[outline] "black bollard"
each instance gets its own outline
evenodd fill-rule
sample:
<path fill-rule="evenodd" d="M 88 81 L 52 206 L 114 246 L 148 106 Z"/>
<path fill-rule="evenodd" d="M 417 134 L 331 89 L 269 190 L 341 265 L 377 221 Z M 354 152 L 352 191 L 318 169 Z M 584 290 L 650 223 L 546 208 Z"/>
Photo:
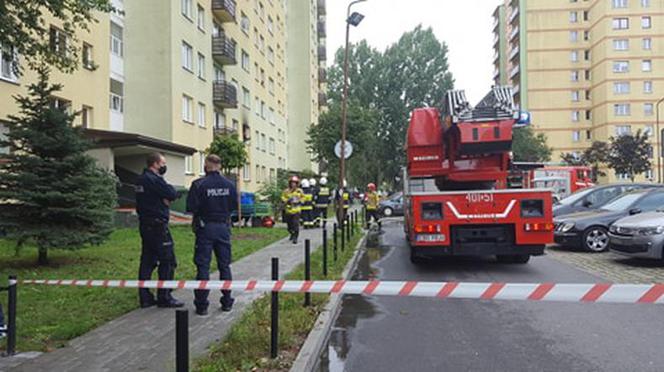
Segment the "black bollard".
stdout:
<path fill-rule="evenodd" d="M 278 292 L 272 291 L 271 306 L 271 340 L 270 355 L 273 360 L 278 356 L 278 336 L 279 318 L 278 320 L 279 312 L 279 301 Z M 275 281 L 279 280 L 278 268 L 279 264 L 279 259 L 273 256 L 272 261 L 272 280 Z"/>
<path fill-rule="evenodd" d="M 16 331 L 17 325 L 16 321 L 17 313 L 17 277 L 14 275 L 10 275 L 9 278 L 8 293 L 7 328 L 7 336 L 6 355 L 9 356 L 16 354 Z"/>
<path fill-rule="evenodd" d="M 337 225 L 338 224 L 334 223 L 333 228 L 333 249 L 335 257 L 335 261 L 336 261 L 337 253 Z"/>
<path fill-rule="evenodd" d="M 185 372 L 189 371 L 189 349 L 188 310 L 184 309 L 176 310 L 176 372 Z"/>
<path fill-rule="evenodd" d="M 350 221 L 347 216 L 346 230 L 346 234 L 347 234 L 346 238 L 348 242 L 349 243 L 350 243 L 351 235 L 351 226 Z"/>
<path fill-rule="evenodd" d="M 305 281 L 311 281 L 311 271 L 310 248 L 310 240 L 306 238 L 305 243 Z M 304 306 L 306 307 L 311 306 L 311 294 L 307 291 L 304 296 Z"/>
<path fill-rule="evenodd" d="M 345 232 L 346 228 L 343 222 L 340 228 L 341 242 L 341 251 L 344 252 L 345 248 L 346 234 Z"/>
<path fill-rule="evenodd" d="M 323 273 L 324 277 L 327 277 L 328 273 L 328 262 L 327 264 L 328 258 L 327 235 L 327 231 L 323 229 Z"/>

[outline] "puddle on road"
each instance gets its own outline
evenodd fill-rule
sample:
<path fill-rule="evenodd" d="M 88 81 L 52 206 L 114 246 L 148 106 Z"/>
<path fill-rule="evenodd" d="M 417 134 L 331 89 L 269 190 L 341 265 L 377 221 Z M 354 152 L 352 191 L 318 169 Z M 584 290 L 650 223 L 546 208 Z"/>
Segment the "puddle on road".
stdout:
<path fill-rule="evenodd" d="M 382 312 L 379 306 L 369 298 L 361 295 L 344 295 L 342 302 L 342 309 L 332 328 L 329 338 L 320 358 L 317 370 L 321 372 L 330 372 L 343 371 L 351 346 L 352 333 L 357 327 L 358 321 L 369 319 L 379 320 Z M 391 247 L 380 245 L 380 237 L 376 239 L 368 239 L 367 248 L 360 258 L 357 268 L 352 276 L 352 280 L 370 280 L 379 276 L 379 271 L 373 264 L 382 259 L 391 251 Z"/>

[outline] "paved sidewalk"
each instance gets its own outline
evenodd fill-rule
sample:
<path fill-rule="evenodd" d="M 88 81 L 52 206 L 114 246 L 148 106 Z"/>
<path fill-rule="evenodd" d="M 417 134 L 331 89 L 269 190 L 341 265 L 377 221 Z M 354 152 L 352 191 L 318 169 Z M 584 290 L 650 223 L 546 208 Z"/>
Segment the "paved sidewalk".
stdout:
<path fill-rule="evenodd" d="M 0 370 L 32 371 L 174 371 L 175 345 L 175 310 L 151 308 L 135 310 L 71 341 L 67 347 L 43 354 L 36 358 L 25 362 L 16 358 L 0 358 Z M 241 317 L 251 303 L 259 297 L 262 293 L 234 293 L 236 300 L 232 313 L 222 313 L 218 307 L 219 291 L 212 291 L 210 297 L 210 315 L 204 318 L 194 315 L 193 291 L 181 290 L 173 294 L 179 299 L 185 301 L 190 312 L 190 358 L 192 359 L 205 354 L 210 344 L 223 338 L 229 330 L 233 322 Z M 322 244 L 322 229 L 301 230 L 299 244 L 294 245 L 286 238 L 232 264 L 234 279 L 269 279 L 271 274 L 271 257 L 280 257 L 280 277 L 291 271 L 304 260 L 304 239 L 311 239 L 313 250 Z M 333 229 L 331 219 L 327 225 L 329 230 Z M 217 274 L 210 278 L 216 278 Z"/>

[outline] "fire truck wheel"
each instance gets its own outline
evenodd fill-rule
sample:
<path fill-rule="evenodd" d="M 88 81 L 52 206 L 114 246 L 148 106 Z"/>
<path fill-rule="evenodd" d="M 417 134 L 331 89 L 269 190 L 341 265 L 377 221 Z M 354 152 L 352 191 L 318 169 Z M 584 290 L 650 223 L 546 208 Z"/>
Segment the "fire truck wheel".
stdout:
<path fill-rule="evenodd" d="M 606 251 L 608 247 L 609 243 L 609 238 L 608 234 L 607 229 L 601 226 L 594 226 L 589 228 L 584 231 L 582 240 L 583 248 L 590 252 L 597 253 Z"/>
<path fill-rule="evenodd" d="M 499 263 L 510 264 L 524 264 L 528 263 L 530 259 L 530 255 L 498 255 L 496 257 Z"/>

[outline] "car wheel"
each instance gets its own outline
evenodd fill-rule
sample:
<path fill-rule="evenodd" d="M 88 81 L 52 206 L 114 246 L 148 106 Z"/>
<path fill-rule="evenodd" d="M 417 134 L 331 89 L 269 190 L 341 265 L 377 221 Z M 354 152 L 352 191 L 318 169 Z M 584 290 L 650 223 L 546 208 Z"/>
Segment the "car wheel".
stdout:
<path fill-rule="evenodd" d="M 393 209 L 390 207 L 386 207 L 383 211 L 383 215 L 386 217 L 391 217 L 394 213 Z"/>
<path fill-rule="evenodd" d="M 596 226 L 587 229 L 583 234 L 582 243 L 584 248 L 588 251 L 597 253 L 602 252 L 607 250 L 609 243 L 609 238 L 608 233 L 606 228 L 600 226 Z"/>

